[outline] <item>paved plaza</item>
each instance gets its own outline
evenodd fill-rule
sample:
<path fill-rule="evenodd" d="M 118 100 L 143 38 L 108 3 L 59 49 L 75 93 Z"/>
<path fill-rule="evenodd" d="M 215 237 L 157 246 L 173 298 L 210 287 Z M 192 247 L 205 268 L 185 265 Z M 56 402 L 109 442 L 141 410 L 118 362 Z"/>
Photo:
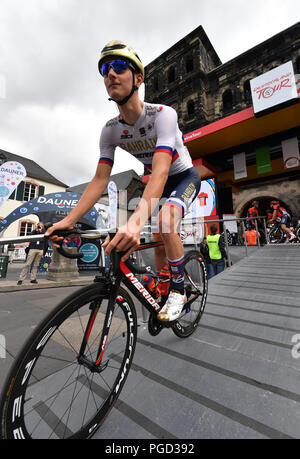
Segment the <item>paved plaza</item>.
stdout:
<path fill-rule="evenodd" d="M 179 339 L 169 330 L 164 330 L 156 337 L 150 336 L 141 309 L 138 304 L 139 328 L 138 341 L 132 367 L 120 398 L 100 430 L 95 434 L 95 438 L 122 439 L 283 438 L 300 438 L 300 245 L 281 246 L 267 246 L 251 252 L 248 257 L 236 261 L 233 266 L 209 281 L 209 293 L 205 313 L 196 332 L 189 339 Z M 14 358 L 33 328 L 55 304 L 77 287 L 71 285 L 59 288 L 18 290 L 14 282 L 14 291 L 0 291 L 0 334 L 6 338 L 6 359 L 0 358 L 0 387 Z M 90 281 L 82 276 L 81 282 Z"/>

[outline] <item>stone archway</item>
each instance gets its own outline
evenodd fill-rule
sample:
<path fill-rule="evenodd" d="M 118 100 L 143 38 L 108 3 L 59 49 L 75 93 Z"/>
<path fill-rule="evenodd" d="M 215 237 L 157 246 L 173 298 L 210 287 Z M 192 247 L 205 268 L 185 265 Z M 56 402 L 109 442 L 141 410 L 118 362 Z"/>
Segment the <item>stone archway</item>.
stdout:
<path fill-rule="evenodd" d="M 233 194 L 233 206 L 235 215 L 239 218 L 241 217 L 246 206 L 254 200 L 263 201 L 264 199 L 266 207 L 266 201 L 274 199 L 279 200 L 289 213 L 291 214 L 292 218 L 300 218 L 300 180 L 298 179 L 294 181 L 286 180 L 252 186 Z"/>
<path fill-rule="evenodd" d="M 260 201 L 263 198 L 273 200 L 273 199 L 280 200 L 279 196 L 271 195 L 270 196 L 270 192 L 264 191 L 259 191 L 251 193 L 247 192 L 243 198 L 239 203 L 237 207 L 236 206 L 235 214 L 237 218 L 242 218 L 245 208 L 251 207 L 250 206 L 252 202 L 252 201 L 256 200 Z"/>

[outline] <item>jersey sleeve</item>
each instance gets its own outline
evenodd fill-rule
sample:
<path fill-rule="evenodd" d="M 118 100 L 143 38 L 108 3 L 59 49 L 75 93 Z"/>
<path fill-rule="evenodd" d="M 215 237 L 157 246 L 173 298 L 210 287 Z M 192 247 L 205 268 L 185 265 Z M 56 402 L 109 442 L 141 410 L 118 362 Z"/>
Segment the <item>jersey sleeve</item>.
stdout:
<path fill-rule="evenodd" d="M 106 126 L 103 127 L 100 138 L 100 155 L 99 164 L 106 164 L 112 167 L 113 167 L 114 163 L 114 160 L 116 145 L 114 145 L 111 139 L 111 131 L 110 127 L 106 125 Z"/>
<path fill-rule="evenodd" d="M 157 139 L 156 148 L 154 153 L 164 153 L 169 154 L 172 158 L 172 164 L 179 157 L 178 153 L 175 148 L 176 144 L 176 139 L 178 128 L 178 119 L 176 111 L 170 107 L 164 106 L 159 108 L 160 112 L 156 119 L 155 124 Z"/>

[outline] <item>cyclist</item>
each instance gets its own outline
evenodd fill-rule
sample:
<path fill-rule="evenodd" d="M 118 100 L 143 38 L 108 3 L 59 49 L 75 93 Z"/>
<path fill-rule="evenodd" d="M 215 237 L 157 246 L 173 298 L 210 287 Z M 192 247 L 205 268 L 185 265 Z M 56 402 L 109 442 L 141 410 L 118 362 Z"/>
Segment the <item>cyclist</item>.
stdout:
<path fill-rule="evenodd" d="M 269 222 L 273 222 L 280 218 L 281 226 L 282 230 L 283 229 L 290 242 L 298 238 L 294 235 L 294 234 L 290 228 L 291 224 L 291 217 L 284 207 L 281 206 L 279 201 L 273 200 L 270 205 L 272 210 L 273 210 L 273 214 L 272 218 Z"/>
<path fill-rule="evenodd" d="M 258 217 L 259 213 L 258 212 L 259 205 L 258 201 L 253 201 L 251 205 L 253 206 L 249 208 L 247 212 L 247 216 L 246 225 L 247 230 L 251 231 L 251 230 L 255 229 L 255 224 L 253 218 L 254 217 Z M 258 219 L 258 222 L 260 222 L 260 219 Z"/>
<path fill-rule="evenodd" d="M 158 218 L 159 234 L 154 236 L 155 241 L 162 237 L 164 248 L 155 248 L 155 260 L 156 268 L 159 272 L 168 261 L 172 276 L 168 300 L 158 315 L 158 319 L 166 322 L 175 320 L 179 317 L 185 301 L 184 288 L 184 249 L 177 230 L 184 213 L 200 192 L 201 180 L 193 165 L 188 151 L 183 142 L 183 136 L 179 129 L 175 110 L 171 107 L 143 102 L 139 97 L 138 91 L 144 80 L 144 68 L 140 59 L 136 53 L 128 44 L 118 41 L 111 41 L 102 50 L 98 65 L 99 72 L 103 77 L 109 99 L 117 104 L 119 111 L 119 116 L 111 120 L 103 127 L 100 140 L 100 158 L 94 178 L 89 184 L 76 208 L 60 222 L 56 223 L 45 234 L 50 235 L 56 229 L 72 229 L 74 225 L 100 198 L 107 186 L 113 165 L 115 148 L 119 147 L 135 156 L 153 173 L 146 187 L 140 203 L 125 225 L 119 228 L 115 237 L 111 240 L 107 239 L 104 244 L 106 256 L 114 248 L 125 253 L 121 261 L 125 261 L 140 243 L 140 233 L 151 214 L 161 198 L 165 198 L 166 202 L 159 211 Z M 54 244 L 63 239 L 53 235 L 51 239 Z"/>

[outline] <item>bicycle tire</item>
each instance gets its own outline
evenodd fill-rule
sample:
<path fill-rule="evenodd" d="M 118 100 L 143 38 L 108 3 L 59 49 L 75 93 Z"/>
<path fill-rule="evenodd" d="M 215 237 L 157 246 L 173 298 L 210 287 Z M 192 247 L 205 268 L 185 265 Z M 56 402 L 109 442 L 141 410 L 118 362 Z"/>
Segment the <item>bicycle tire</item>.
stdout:
<path fill-rule="evenodd" d="M 27 341 L 15 362 L 5 383 L 0 402 L 0 438 L 5 439 L 90 438 L 101 425 L 115 403 L 127 378 L 135 349 L 137 334 L 137 322 L 134 304 L 126 291 L 120 286 L 102 360 L 103 364 L 101 373 L 93 373 L 78 362 L 77 357 L 82 340 L 78 335 L 84 336 L 85 327 L 92 332 L 89 336 L 88 355 L 92 360 L 97 353 L 108 302 L 108 294 L 104 293 L 103 286 L 99 283 L 94 283 L 75 292 L 60 303 L 37 327 Z M 99 310 L 92 327 L 88 327 L 88 319 L 99 304 Z"/>
<path fill-rule="evenodd" d="M 188 309 L 184 308 L 180 316 L 171 328 L 177 337 L 183 338 L 187 338 L 193 333 L 194 333 L 203 315 L 206 303 L 208 290 L 208 282 L 206 265 L 200 252 L 192 250 L 185 254 L 185 290 L 188 302 L 192 298 L 194 294 L 198 292 L 199 296 L 195 300 Z"/>
<path fill-rule="evenodd" d="M 271 228 L 271 229 L 269 233 L 269 240 L 270 244 L 278 244 L 283 242 L 284 238 L 284 231 L 279 227 L 278 226 Z"/>

